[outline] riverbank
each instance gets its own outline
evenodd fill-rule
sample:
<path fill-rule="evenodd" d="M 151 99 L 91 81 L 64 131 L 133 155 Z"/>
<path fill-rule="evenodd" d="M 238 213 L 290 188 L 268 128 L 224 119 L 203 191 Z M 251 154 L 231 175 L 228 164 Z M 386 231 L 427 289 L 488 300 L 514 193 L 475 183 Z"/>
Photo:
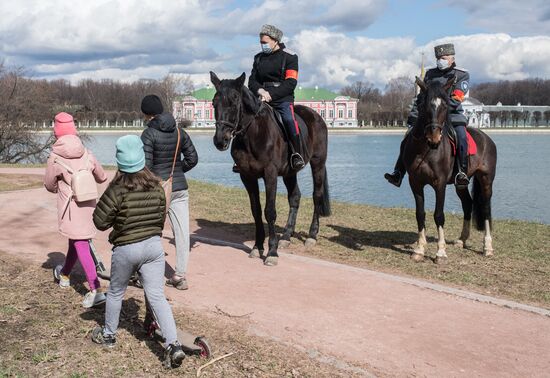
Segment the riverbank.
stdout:
<path fill-rule="evenodd" d="M 511 220 L 495 220 L 493 236 L 495 256 L 491 258 L 482 257 L 483 233 L 472 230 L 472 237 L 466 249 L 456 247 L 452 242 L 461 234 L 462 216 L 447 213 L 445 229 L 447 244 L 448 264 L 441 266 L 432 264 L 437 249 L 436 240 L 437 232 L 428 212 L 427 217 L 428 246 L 426 262 L 413 264 L 409 258 L 417 235 L 414 209 L 386 208 L 333 201 L 333 216 L 322 219 L 318 246 L 306 251 L 302 243 L 307 237 L 312 209 L 312 199 L 303 197 L 297 222 L 296 233 L 287 252 L 315 257 L 348 265 L 424 279 L 471 290 L 484 294 L 550 307 L 550 225 Z M 242 243 L 253 238 L 254 228 L 249 208 L 248 197 L 245 190 L 190 180 L 190 211 L 195 225 L 209 236 L 235 243 Z M 281 233 L 288 211 L 286 195 L 279 194 L 277 200 L 277 232 Z M 31 173 L 37 173 L 41 169 L 33 169 Z M 28 180 L 36 180 L 31 175 Z"/>
<path fill-rule="evenodd" d="M 304 225 L 308 223 L 311 201 L 303 201 L 294 247 L 280 252 L 279 266 L 266 268 L 259 259 L 248 259 L 252 226 L 245 192 L 190 181 L 191 253 L 188 275 L 190 290 L 182 292 L 169 287 L 166 291 L 180 325 L 209 338 L 216 357 L 232 352 L 236 354 L 207 368 L 205 376 L 353 376 L 452 376 L 457 374 L 467 376 L 509 375 L 514 376 L 542 376 L 550 367 L 547 360 L 539 358 L 550 348 L 548 310 L 462 290 L 409 277 L 405 274 L 387 274 L 377 271 L 307 256 L 302 246 Z M 51 267 L 63 262 L 66 239 L 57 233 L 55 196 L 40 188 L 0 194 L 6 206 L 0 206 L 0 226 L 5 231 L 0 237 L 0 290 L 7 290 L 0 298 L 0 337 L 5 341 L 0 347 L 0 375 L 56 375 L 71 376 L 156 375 L 161 374 L 158 345 L 147 340 L 142 332 L 143 297 L 140 291 L 130 287 L 123 309 L 117 347 L 107 352 L 89 342 L 90 329 L 103 320 L 102 310 L 83 310 L 80 305 L 86 283 L 80 271 L 71 276 L 73 289 L 61 290 L 51 280 Z M 408 229 L 400 230 L 396 222 L 402 215 L 381 208 L 382 217 L 364 205 L 359 211 L 334 203 L 335 216 L 322 220 L 318 249 L 329 255 L 358 255 L 373 253 L 388 257 L 386 270 L 398 270 L 390 265 L 395 258 L 419 270 L 425 268 L 445 274 L 445 269 L 430 262 L 414 264 L 392 239 L 407 238 Z M 511 261 L 504 253 L 488 260 L 478 255 L 468 262 L 453 253 L 449 260 L 462 259 L 458 267 L 467 274 L 482 261 L 497 278 L 499 286 L 516 285 L 517 270 L 522 267 L 538 281 L 539 290 L 545 291 L 548 272 L 544 262 L 536 261 L 542 276 L 532 269 L 530 247 L 518 249 L 518 262 Z M 162 241 L 166 254 L 166 276 L 171 275 L 175 260 L 171 229 L 166 225 Z M 106 232 L 99 232 L 93 241 L 106 266 L 110 263 L 111 254 Z M 191 375 L 202 361 L 189 358 L 181 369 L 165 373 Z M 511 236 L 519 239 L 530 238 L 547 244 L 548 240 L 527 234 Z M 356 236 L 364 223 L 369 236 Z M 518 224 L 518 231 L 523 232 L 533 224 Z M 499 236 L 499 249 L 509 243 Z M 331 250 L 332 242 L 347 248 Z M 546 229 L 534 229 L 533 233 L 549 233 Z M 280 211 L 278 224 L 287 216 Z M 13 329 L 19 330 L 19 337 L 13 337 Z M 26 237 L 17 237 L 24 228 Z M 333 239 L 331 229 L 340 235 Z M 342 219 L 351 222 L 342 226 Z"/>

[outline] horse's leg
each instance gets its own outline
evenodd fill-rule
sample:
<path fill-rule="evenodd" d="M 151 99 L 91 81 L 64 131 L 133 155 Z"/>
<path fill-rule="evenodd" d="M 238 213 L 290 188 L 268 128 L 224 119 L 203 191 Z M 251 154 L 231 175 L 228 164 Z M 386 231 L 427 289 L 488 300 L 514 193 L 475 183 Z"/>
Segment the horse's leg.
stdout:
<path fill-rule="evenodd" d="M 268 253 L 264 262 L 265 265 L 272 266 L 277 265 L 278 259 L 277 249 L 278 245 L 277 236 L 275 231 L 276 211 L 277 178 L 277 172 L 275 168 L 269 167 L 264 170 L 264 179 L 266 194 L 265 217 L 268 224 L 269 241 L 268 242 Z"/>
<path fill-rule="evenodd" d="M 435 262 L 439 264 L 445 262 L 447 258 L 446 249 L 446 245 L 444 233 L 445 213 L 444 215 L 445 190 L 446 189 L 444 180 L 442 180 L 444 184 L 435 188 L 436 197 L 436 201 L 434 215 L 434 220 L 436 224 L 438 232 L 438 250 L 436 256 Z"/>
<path fill-rule="evenodd" d="M 287 248 L 290 244 L 290 239 L 294 232 L 295 228 L 297 215 L 300 202 L 301 195 L 297 181 L 296 173 L 292 174 L 293 175 L 282 177 L 288 192 L 289 212 L 287 223 L 284 232 L 280 241 L 279 242 L 279 248 Z"/>
<path fill-rule="evenodd" d="M 492 178 L 488 175 L 482 175 L 479 179 L 481 185 L 482 211 L 484 215 L 484 232 L 485 230 L 484 239 L 483 252 L 485 256 L 494 256 L 494 250 L 492 245 L 491 226 L 492 220 L 491 209 L 492 187 Z"/>
<path fill-rule="evenodd" d="M 459 186 L 455 186 L 457 194 L 461 201 L 463 212 L 463 225 L 461 234 L 458 240 L 457 239 L 454 244 L 461 248 L 466 248 L 466 243 L 470 235 L 471 219 L 472 213 L 473 203 L 468 187 Z"/>
<path fill-rule="evenodd" d="M 306 248 L 312 248 L 316 243 L 319 230 L 319 219 L 323 198 L 326 171 L 324 161 L 321 159 L 313 157 L 310 163 L 312 169 L 313 185 L 313 196 L 314 210 L 308 236 L 305 243 Z"/>
<path fill-rule="evenodd" d="M 417 262 L 423 261 L 424 256 L 425 252 L 425 247 L 427 244 L 426 238 L 425 223 L 424 196 L 424 190 L 422 185 L 414 183 L 409 175 L 409 180 L 411 188 L 413 192 L 414 197 L 416 206 L 416 217 L 418 229 L 418 239 L 415 247 L 411 256 L 412 259 Z"/>
<path fill-rule="evenodd" d="M 263 256 L 264 248 L 265 232 L 262 217 L 262 212 L 259 193 L 258 179 L 254 178 L 248 178 L 242 175 L 241 174 L 241 179 L 248 193 L 253 217 L 255 222 L 255 244 L 249 255 L 251 258 Z"/>

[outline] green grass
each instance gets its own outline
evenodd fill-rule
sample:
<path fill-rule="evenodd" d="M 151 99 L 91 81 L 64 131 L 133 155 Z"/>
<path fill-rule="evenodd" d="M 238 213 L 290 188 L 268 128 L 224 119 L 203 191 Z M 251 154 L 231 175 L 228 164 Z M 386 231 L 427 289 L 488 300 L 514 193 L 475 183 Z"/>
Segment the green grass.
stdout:
<path fill-rule="evenodd" d="M 541 224 L 510 220 L 494 220 L 493 241 L 495 256 L 490 258 L 482 256 L 483 234 L 472 227 L 472 234 L 467 249 L 458 248 L 451 243 L 461 234 L 462 216 L 447 214 L 445 230 L 447 244 L 448 264 L 436 265 L 428 258 L 422 264 L 410 261 L 411 245 L 417 240 L 415 210 L 399 208 L 383 208 L 372 206 L 332 202 L 333 216 L 322 219 L 317 246 L 307 252 L 303 247 L 303 242 L 307 236 L 312 214 L 312 198 L 302 198 L 295 235 L 292 239 L 291 253 L 303 254 L 350 265 L 425 279 L 490 295 L 550 307 L 550 226 Z M 225 187 L 196 181 L 190 181 L 190 212 L 200 229 L 207 229 L 211 235 L 238 242 L 254 239 L 254 229 L 246 190 Z M 437 250 L 437 232 L 431 214 L 427 214 L 427 257 L 434 257 Z M 288 213 L 286 195 L 277 195 L 278 233 L 282 232 Z M 284 256 L 280 262 L 284 265 Z"/>
<path fill-rule="evenodd" d="M 5 191 L 22 190 L 36 188 L 43 186 L 43 177 L 40 175 L 18 174 L 6 174 L 0 173 L 0 192 Z"/>

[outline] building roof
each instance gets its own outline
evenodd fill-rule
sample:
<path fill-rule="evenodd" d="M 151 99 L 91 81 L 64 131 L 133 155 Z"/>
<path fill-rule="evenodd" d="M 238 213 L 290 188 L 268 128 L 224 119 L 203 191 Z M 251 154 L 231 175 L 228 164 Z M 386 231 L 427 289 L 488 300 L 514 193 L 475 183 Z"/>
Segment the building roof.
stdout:
<path fill-rule="evenodd" d="M 298 87 L 295 91 L 295 101 L 330 101 L 334 100 L 338 97 L 345 97 L 349 99 L 349 97 L 343 96 L 325 89 L 316 87 L 314 88 L 308 88 Z M 216 90 L 212 87 L 206 87 L 197 90 L 192 93 L 191 96 L 198 100 L 202 100 L 211 101 L 214 97 Z"/>

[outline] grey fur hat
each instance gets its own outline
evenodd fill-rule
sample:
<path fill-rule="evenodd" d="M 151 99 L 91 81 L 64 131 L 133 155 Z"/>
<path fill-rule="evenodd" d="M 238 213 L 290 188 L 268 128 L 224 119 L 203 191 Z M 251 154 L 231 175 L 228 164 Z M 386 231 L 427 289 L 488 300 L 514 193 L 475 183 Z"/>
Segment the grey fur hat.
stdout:
<path fill-rule="evenodd" d="M 451 55 L 455 55 L 455 51 L 454 46 L 453 44 L 443 44 L 434 47 L 435 55 L 438 59 L 443 56 Z"/>
<path fill-rule="evenodd" d="M 283 36 L 283 32 L 279 29 L 272 25 L 266 24 L 264 25 L 263 25 L 260 31 L 260 37 L 263 35 L 269 36 L 271 38 L 279 42 L 280 42 Z"/>

